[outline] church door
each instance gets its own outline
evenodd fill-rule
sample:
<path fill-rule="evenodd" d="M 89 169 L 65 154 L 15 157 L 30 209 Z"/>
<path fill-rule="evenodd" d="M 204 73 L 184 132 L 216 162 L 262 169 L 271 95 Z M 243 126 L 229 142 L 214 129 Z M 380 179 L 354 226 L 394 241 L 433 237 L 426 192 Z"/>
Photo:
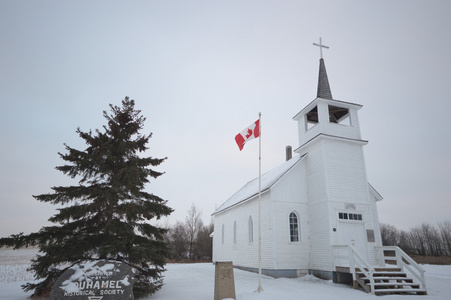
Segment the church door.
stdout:
<path fill-rule="evenodd" d="M 368 262 L 368 254 L 366 236 L 365 228 L 363 223 L 357 222 L 339 222 L 339 237 L 341 245 L 352 245 L 361 256 Z"/>

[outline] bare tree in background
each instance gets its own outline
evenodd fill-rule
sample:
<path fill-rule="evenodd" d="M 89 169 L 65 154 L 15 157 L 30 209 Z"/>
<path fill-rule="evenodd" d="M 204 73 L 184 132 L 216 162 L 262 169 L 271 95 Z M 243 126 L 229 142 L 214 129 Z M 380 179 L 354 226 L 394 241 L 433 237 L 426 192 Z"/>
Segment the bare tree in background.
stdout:
<path fill-rule="evenodd" d="M 395 226 L 386 224 L 381 224 L 380 227 L 382 240 L 382 244 L 385 246 L 398 246 L 399 238 L 399 232 L 397 228 Z"/>
<path fill-rule="evenodd" d="M 444 251 L 446 255 L 451 255 L 451 221 L 446 221 L 438 224 L 438 225 L 440 232 L 441 237 L 443 244 Z"/>
<path fill-rule="evenodd" d="M 437 256 L 443 255 L 442 254 L 441 239 L 439 231 L 436 227 L 430 224 L 426 223 L 421 225 L 421 229 L 422 228 L 425 241 L 427 241 L 428 255 Z"/>
<path fill-rule="evenodd" d="M 187 214 L 184 223 L 177 221 L 177 223 L 169 228 L 166 239 L 170 243 L 172 251 L 172 257 L 177 261 L 182 261 L 188 259 L 205 261 L 206 260 L 211 260 L 212 256 L 212 238 L 209 236 L 212 234 L 214 226 L 212 220 L 209 225 L 204 225 L 201 217 L 202 213 L 193 203 Z"/>
<path fill-rule="evenodd" d="M 411 239 L 412 245 L 416 250 L 418 255 L 427 255 L 427 244 L 424 238 L 423 232 L 421 228 L 421 226 L 415 226 L 409 230 Z"/>
<path fill-rule="evenodd" d="M 213 222 L 209 222 L 211 224 L 202 226 L 199 231 L 197 237 L 195 241 L 194 250 L 194 255 L 199 258 L 203 260 L 212 258 L 212 239 L 210 236 L 213 231 L 214 226 Z"/>
<path fill-rule="evenodd" d="M 414 248 L 412 245 L 410 234 L 408 231 L 401 230 L 399 233 L 399 241 L 397 245 L 399 247 L 409 254 L 415 254 L 414 252 Z"/>
<path fill-rule="evenodd" d="M 388 246 L 397 246 L 404 250 L 406 253 L 413 254 L 434 256 L 451 255 L 451 221 L 439 222 L 437 226 L 426 223 L 410 228 L 408 231 L 399 230 L 394 226 L 385 224 L 381 224 L 381 234 L 383 245 Z"/>
<path fill-rule="evenodd" d="M 189 239 L 188 238 L 188 233 L 184 223 L 178 221 L 175 225 L 170 228 L 169 233 L 169 239 L 173 253 L 173 257 L 178 261 L 181 259 L 187 259 Z"/>
<path fill-rule="evenodd" d="M 194 258 L 194 253 L 193 248 L 195 244 L 195 240 L 197 239 L 198 234 L 200 230 L 203 226 L 203 222 L 201 218 L 201 211 L 198 210 L 194 203 L 193 203 L 190 209 L 187 213 L 188 213 L 187 217 L 185 219 L 185 224 L 187 232 L 188 239 L 189 245 L 189 258 L 195 259 Z"/>

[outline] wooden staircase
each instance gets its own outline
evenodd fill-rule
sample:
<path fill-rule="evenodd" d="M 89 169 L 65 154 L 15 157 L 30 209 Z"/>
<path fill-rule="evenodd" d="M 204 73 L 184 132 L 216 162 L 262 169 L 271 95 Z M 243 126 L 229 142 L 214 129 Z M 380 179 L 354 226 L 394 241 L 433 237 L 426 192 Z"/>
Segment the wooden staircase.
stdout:
<path fill-rule="evenodd" d="M 396 294 L 419 295 L 427 295 L 427 290 L 420 288 L 420 284 L 415 282 L 412 278 L 409 278 L 405 272 L 402 272 L 401 268 L 393 267 L 375 267 L 372 275 L 374 282 L 374 294 L 379 295 Z M 368 271 L 364 272 L 357 268 L 356 271 L 356 279 L 354 282 L 354 288 L 363 288 L 367 293 L 371 293 L 371 280 L 367 277 Z"/>
<path fill-rule="evenodd" d="M 401 249 L 395 246 L 380 246 L 375 248 L 379 253 L 377 260 L 379 266 L 375 267 L 359 254 L 353 246 L 349 245 L 332 245 L 334 270 L 338 273 L 347 273 L 351 275 L 353 284 L 356 289 L 363 288 L 364 291 L 377 295 L 396 294 L 421 295 L 427 295 L 426 283 L 424 273 L 426 271 Z"/>

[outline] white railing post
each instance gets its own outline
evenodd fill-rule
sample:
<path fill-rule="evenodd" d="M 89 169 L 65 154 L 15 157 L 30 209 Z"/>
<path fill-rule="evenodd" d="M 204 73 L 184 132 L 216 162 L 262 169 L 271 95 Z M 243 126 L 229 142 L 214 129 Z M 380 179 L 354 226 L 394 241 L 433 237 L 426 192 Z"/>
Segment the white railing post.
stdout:
<path fill-rule="evenodd" d="M 402 272 L 403 271 L 404 273 L 404 261 L 402 259 L 402 254 L 397 250 L 400 248 L 395 248 L 396 265 L 399 269 L 400 267 Z"/>
<path fill-rule="evenodd" d="M 375 294 L 374 275 L 374 268 L 359 254 L 353 246 L 350 245 L 348 246 L 351 252 L 350 259 L 352 259 L 357 267 L 359 267 L 360 271 L 361 272 L 367 277 L 370 282 L 370 289 L 371 293 Z M 355 270 L 355 265 L 354 268 Z"/>
<path fill-rule="evenodd" d="M 349 263 L 350 270 L 352 274 L 353 279 L 354 281 L 358 279 L 356 277 L 355 262 L 352 248 L 348 247 L 348 251 Z"/>

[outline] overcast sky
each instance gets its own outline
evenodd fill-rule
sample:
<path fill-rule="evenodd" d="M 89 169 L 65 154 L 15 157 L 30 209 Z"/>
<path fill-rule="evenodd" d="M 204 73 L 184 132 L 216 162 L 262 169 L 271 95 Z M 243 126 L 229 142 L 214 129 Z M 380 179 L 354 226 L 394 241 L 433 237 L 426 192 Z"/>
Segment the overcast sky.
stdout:
<path fill-rule="evenodd" d="M 64 164 L 57 152 L 66 152 L 63 143 L 81 150 L 86 147 L 75 132 L 78 126 L 84 131 L 99 129 L 106 123 L 101 111 L 109 109 L 109 104 L 119 105 L 125 96 L 131 97 L 147 119 L 144 133 L 153 133 L 146 156 L 169 158 L 156 169 L 167 173 L 150 183 L 146 190 L 166 199 L 175 212 L 165 222 L 183 221 L 192 203 L 202 210 L 204 222 L 210 222 L 212 212 L 248 181 L 258 176 L 258 141 L 249 142 L 240 153 L 233 137 L 262 114 L 262 170 L 268 171 L 285 161 L 285 145 L 299 146 L 296 122 L 291 118 L 316 97 L 320 50 L 313 46 L 321 38 L 330 48 L 323 53 L 334 99 L 363 104 L 359 114 L 362 138 L 370 142 L 364 148 L 369 181 L 385 199 L 378 204 L 380 221 L 405 229 L 426 222 L 434 224 L 451 218 L 450 176 L 451 166 L 451 136 L 449 119 L 451 115 L 451 1 L 100 1 L 0 1 L 0 87 L 1 95 L 0 126 L 0 236 L 38 231 L 56 211 L 52 205 L 38 202 L 31 196 L 51 192 L 51 186 L 79 184 L 54 168 Z"/>

